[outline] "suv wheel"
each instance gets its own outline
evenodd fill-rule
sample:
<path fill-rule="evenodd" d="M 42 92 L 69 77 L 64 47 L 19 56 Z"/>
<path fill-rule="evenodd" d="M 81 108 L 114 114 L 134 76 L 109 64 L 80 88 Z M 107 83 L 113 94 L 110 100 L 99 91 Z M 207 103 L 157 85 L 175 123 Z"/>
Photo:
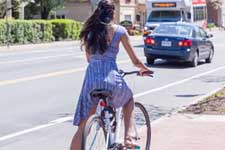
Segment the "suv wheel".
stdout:
<path fill-rule="evenodd" d="M 196 67 L 198 64 L 198 52 L 196 51 L 194 55 L 194 57 L 192 61 L 190 63 L 191 68 L 192 67 Z"/>
<path fill-rule="evenodd" d="M 212 49 L 211 48 L 209 56 L 206 60 L 206 63 L 211 63 L 214 55 L 214 50 Z"/>

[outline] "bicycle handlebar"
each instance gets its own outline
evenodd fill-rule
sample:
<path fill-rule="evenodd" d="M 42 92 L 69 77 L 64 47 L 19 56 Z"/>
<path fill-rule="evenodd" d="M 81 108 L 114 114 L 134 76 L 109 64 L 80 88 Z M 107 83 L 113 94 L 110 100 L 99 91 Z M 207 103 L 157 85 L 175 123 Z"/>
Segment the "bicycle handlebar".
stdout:
<path fill-rule="evenodd" d="M 138 71 L 134 71 L 126 72 L 122 70 L 119 70 L 119 72 L 122 76 L 123 77 L 127 76 L 125 75 L 130 75 L 135 74 L 139 76 L 140 76 L 140 72 Z M 152 77 L 154 77 L 150 74 L 149 74 L 146 76 Z"/>

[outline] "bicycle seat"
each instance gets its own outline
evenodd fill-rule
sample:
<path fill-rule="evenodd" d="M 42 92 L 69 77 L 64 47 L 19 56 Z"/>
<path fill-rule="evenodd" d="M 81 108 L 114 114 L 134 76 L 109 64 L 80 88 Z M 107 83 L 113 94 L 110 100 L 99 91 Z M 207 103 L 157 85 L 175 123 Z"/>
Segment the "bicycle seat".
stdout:
<path fill-rule="evenodd" d="M 93 97 L 103 98 L 104 99 L 108 97 L 111 98 L 112 96 L 112 91 L 103 89 L 95 89 L 90 92 L 90 96 Z"/>

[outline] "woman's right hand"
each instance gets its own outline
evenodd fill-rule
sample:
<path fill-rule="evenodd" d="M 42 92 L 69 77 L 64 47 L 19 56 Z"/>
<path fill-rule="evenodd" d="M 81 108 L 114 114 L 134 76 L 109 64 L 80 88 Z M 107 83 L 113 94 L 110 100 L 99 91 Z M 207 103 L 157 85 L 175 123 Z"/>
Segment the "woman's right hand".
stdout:
<path fill-rule="evenodd" d="M 142 68 L 141 68 L 139 72 L 140 76 L 149 76 L 153 77 L 154 72 L 146 67 Z"/>

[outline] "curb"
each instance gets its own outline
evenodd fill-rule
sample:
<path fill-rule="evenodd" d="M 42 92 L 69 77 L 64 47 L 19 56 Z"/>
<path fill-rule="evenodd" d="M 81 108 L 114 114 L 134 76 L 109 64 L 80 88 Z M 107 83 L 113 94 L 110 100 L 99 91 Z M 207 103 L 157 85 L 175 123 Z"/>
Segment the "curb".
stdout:
<path fill-rule="evenodd" d="M 187 105 L 182 107 L 183 108 L 178 109 L 177 112 L 178 114 L 178 112 L 183 110 L 187 108 L 188 106 L 198 103 L 198 102 L 203 100 L 212 95 L 218 92 L 224 88 L 225 86 L 224 84 L 223 86 L 216 89 L 203 96 L 202 96 L 199 98 L 193 101 Z"/>
<path fill-rule="evenodd" d="M 6 45 L 0 45 L 0 52 L 14 51 L 15 50 L 17 51 L 22 50 L 33 49 L 44 48 L 48 48 L 52 46 L 54 47 L 59 46 L 61 47 L 69 45 L 79 45 L 80 47 L 80 40 L 73 40 L 69 41 L 58 41 L 42 43 L 38 43 L 34 44 L 30 43 L 29 44 L 13 45 L 9 45 L 9 47 Z M 142 38 L 142 36 L 131 36 L 130 38 L 131 40 L 137 38 Z"/>
<path fill-rule="evenodd" d="M 68 45 L 75 45 L 80 43 L 80 41 L 58 41 L 54 42 L 44 43 L 31 44 L 33 43 L 29 44 L 13 45 L 9 45 L 9 47 L 6 45 L 0 46 L 0 52 L 15 51 L 15 50 L 17 51 L 31 49 L 46 48 L 59 46 L 62 47 Z"/>

